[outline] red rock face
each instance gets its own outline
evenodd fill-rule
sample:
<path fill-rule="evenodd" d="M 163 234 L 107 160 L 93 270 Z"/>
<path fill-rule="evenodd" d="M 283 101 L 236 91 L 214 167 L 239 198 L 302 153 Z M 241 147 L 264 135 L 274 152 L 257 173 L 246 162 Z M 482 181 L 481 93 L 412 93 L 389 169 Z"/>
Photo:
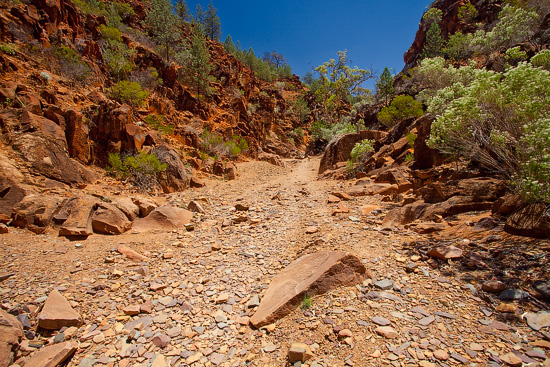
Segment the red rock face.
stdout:
<path fill-rule="evenodd" d="M 459 31 L 465 33 L 469 33 L 475 30 L 475 25 L 461 21 L 458 16 L 459 10 L 467 1 L 465 0 L 437 0 L 433 3 L 432 7 L 442 10 L 443 14 L 440 26 L 442 34 L 445 39 L 450 35 Z M 475 20 L 476 23 L 480 23 L 488 26 L 498 18 L 498 13 L 501 8 L 502 0 L 472 0 L 471 4 L 475 6 L 478 11 L 478 15 Z M 421 20 L 419 27 L 412 45 L 404 55 L 404 61 L 406 65 L 405 69 L 412 67 L 419 59 L 425 45 L 426 33 L 429 27 L 426 23 Z"/>

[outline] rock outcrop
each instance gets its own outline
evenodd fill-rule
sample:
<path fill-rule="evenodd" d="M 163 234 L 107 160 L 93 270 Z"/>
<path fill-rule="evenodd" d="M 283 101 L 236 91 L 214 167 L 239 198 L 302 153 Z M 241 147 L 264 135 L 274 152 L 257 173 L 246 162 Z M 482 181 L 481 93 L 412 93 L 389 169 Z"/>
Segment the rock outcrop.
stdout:
<path fill-rule="evenodd" d="M 15 360 L 15 356 L 23 336 L 23 329 L 22 325 L 17 318 L 0 309 L 0 367 L 7 367 L 12 365 Z"/>
<path fill-rule="evenodd" d="M 257 310 L 249 321 L 256 327 L 261 327 L 273 323 L 291 312 L 303 301 L 306 296 L 310 297 L 325 293 L 334 288 L 353 285 L 361 281 L 365 275 L 366 269 L 359 259 L 353 255 L 343 252 L 323 252 L 303 256 L 293 262 L 275 277 L 271 282 Z"/>

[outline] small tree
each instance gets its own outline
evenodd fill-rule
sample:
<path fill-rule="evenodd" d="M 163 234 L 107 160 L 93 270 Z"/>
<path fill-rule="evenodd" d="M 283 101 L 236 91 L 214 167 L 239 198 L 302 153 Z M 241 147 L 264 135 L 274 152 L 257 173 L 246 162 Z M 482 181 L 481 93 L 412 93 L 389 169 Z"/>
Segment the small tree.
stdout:
<path fill-rule="evenodd" d="M 388 98 L 392 96 L 394 92 L 393 82 L 393 78 L 387 66 L 384 70 L 377 84 L 376 85 L 378 92 L 385 100 L 386 105 L 388 101 Z"/>
<path fill-rule="evenodd" d="M 205 36 L 214 41 L 219 41 L 221 34 L 221 24 L 219 16 L 217 14 L 217 9 L 213 5 L 211 0 L 207 10 L 205 11 L 200 4 L 197 4 L 195 14 L 195 22 L 199 27 L 201 32 L 203 32 Z"/>
<path fill-rule="evenodd" d="M 287 65 L 287 62 L 284 56 L 280 53 L 279 53 L 275 50 L 274 50 L 270 52 L 264 52 L 263 60 L 269 64 L 277 68 L 282 67 Z"/>
<path fill-rule="evenodd" d="M 422 103 L 407 95 L 401 95 L 395 97 L 390 104 L 390 106 L 383 108 L 378 115 L 379 120 L 385 125 L 390 127 L 403 120 L 414 117 L 419 117 L 423 115 Z"/>
<path fill-rule="evenodd" d="M 360 96 L 364 94 L 367 90 L 362 87 L 362 83 L 373 77 L 371 70 L 360 69 L 356 66 L 351 68 L 347 59 L 347 50 L 338 52 L 338 60 L 332 59 L 326 62 L 315 69 L 319 76 L 320 85 L 316 93 L 317 101 L 322 104 L 326 121 L 333 123 L 340 122 L 341 110 L 349 97 Z"/>
<path fill-rule="evenodd" d="M 188 22 L 192 21 L 192 17 L 190 13 L 189 14 L 189 9 L 186 1 L 184 0 L 176 0 L 175 3 L 175 9 L 176 15 L 180 18 L 182 22 Z"/>
<path fill-rule="evenodd" d="M 431 58 L 436 57 L 441 55 L 442 50 L 445 45 L 445 41 L 441 34 L 441 29 L 439 25 L 441 21 L 442 15 L 442 10 L 435 8 L 430 8 L 423 16 L 422 20 L 427 24 L 429 24 L 429 27 L 426 36 L 424 47 L 421 56 L 422 59 L 427 58 Z"/>
<path fill-rule="evenodd" d="M 232 39 L 231 35 L 228 35 L 225 40 L 223 44 L 225 51 L 230 54 L 235 54 L 235 53 L 237 50 L 235 45 Z"/>
<path fill-rule="evenodd" d="M 170 0 L 152 0 L 152 9 L 146 14 L 145 25 L 149 28 L 155 42 L 162 46 L 165 50 L 165 57 L 167 62 L 170 62 L 170 51 L 180 39 L 181 32 L 179 27 L 181 22 L 177 15 L 173 13 L 173 8 Z"/>
<path fill-rule="evenodd" d="M 208 96 L 211 92 L 209 84 L 211 80 L 210 73 L 214 68 L 214 67 L 210 61 L 210 54 L 204 37 L 199 27 L 193 27 L 188 53 L 187 59 L 185 63 L 185 77 L 194 87 L 199 98 L 200 98 L 201 92 Z"/>

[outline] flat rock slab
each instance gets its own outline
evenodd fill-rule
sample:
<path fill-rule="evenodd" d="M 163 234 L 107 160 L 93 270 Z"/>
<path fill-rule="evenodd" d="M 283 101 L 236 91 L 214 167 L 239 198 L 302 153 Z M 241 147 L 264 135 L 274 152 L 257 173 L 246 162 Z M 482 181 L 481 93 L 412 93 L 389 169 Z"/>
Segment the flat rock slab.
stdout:
<path fill-rule="evenodd" d="M 345 252 L 331 252 L 324 251 L 304 256 L 294 261 L 273 279 L 263 298 L 257 311 L 249 321 L 257 328 L 273 323 L 291 312 L 298 306 L 305 296 L 312 296 L 325 293 L 337 287 L 354 285 L 362 281 L 366 272 L 366 268 L 356 256 Z"/>
<path fill-rule="evenodd" d="M 104 234 L 121 234 L 127 231 L 132 226 L 131 222 L 125 214 L 115 206 L 110 204 L 102 203 L 92 217 L 92 225 L 94 232 Z"/>
<path fill-rule="evenodd" d="M 454 246 L 450 245 L 451 246 L 443 246 L 435 248 L 429 251 L 427 254 L 429 256 L 441 259 L 441 260 L 445 260 L 461 258 L 463 255 L 463 251 L 460 249 Z"/>
<path fill-rule="evenodd" d="M 128 259 L 135 261 L 142 262 L 146 262 L 150 260 L 149 258 L 128 247 L 122 245 L 117 248 L 118 252 L 125 255 Z"/>
<path fill-rule="evenodd" d="M 77 349 L 76 343 L 72 342 L 65 342 L 63 343 L 57 344 L 50 346 L 45 347 L 40 350 L 35 354 L 26 362 L 25 366 L 40 367 L 54 367 L 59 365 L 68 359 Z"/>
<path fill-rule="evenodd" d="M 193 217 L 193 213 L 187 210 L 167 205 L 163 205 L 153 210 L 147 217 L 138 219 L 134 223 L 132 229 L 142 232 L 146 231 L 159 229 L 160 230 L 172 230 L 182 228 L 191 221 Z"/>
<path fill-rule="evenodd" d="M 526 313 L 524 316 L 528 324 L 533 330 L 538 331 L 542 329 L 542 328 L 549 327 L 550 325 L 550 311 L 541 311 L 537 313 Z"/>
<path fill-rule="evenodd" d="M 23 327 L 16 317 L 1 309 L 0 310 L 0 367 L 5 367 L 10 366 L 13 362 L 20 343 L 23 337 Z"/>
<path fill-rule="evenodd" d="M 92 220 L 92 215 L 99 202 L 100 201 L 86 198 L 77 198 L 72 201 L 70 212 L 67 219 L 63 224 L 59 231 L 59 236 L 88 236 L 93 233 Z"/>
<path fill-rule="evenodd" d="M 68 327 L 74 326 L 79 327 L 83 323 L 82 318 L 71 306 L 62 294 L 58 290 L 53 290 L 49 295 L 42 310 L 38 316 L 38 326 L 44 329 L 57 330 L 65 326 Z"/>

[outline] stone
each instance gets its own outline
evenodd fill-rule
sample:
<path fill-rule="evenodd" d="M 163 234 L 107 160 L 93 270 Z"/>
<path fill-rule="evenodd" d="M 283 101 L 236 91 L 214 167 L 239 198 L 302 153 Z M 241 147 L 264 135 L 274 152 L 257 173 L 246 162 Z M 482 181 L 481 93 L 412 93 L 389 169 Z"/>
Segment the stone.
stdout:
<path fill-rule="evenodd" d="M 153 230 L 171 230 L 183 228 L 189 223 L 193 217 L 193 213 L 187 210 L 167 205 L 163 205 L 154 210 L 146 217 L 137 219 L 133 224 L 132 229 L 142 232 Z"/>
<path fill-rule="evenodd" d="M 523 365 L 521 358 L 520 358 L 513 353 L 511 352 L 506 354 L 499 357 L 503 362 L 510 366 L 517 367 L 519 367 Z"/>
<path fill-rule="evenodd" d="M 377 325 L 382 326 L 386 326 L 390 325 L 390 321 L 384 318 L 380 317 L 373 317 L 372 316 L 371 321 Z"/>
<path fill-rule="evenodd" d="M 454 246 L 450 245 L 451 246 L 441 246 L 433 249 L 428 252 L 427 255 L 433 257 L 438 258 L 442 260 L 445 260 L 461 258 L 463 255 L 463 251 L 460 249 Z"/>
<path fill-rule="evenodd" d="M 9 229 L 6 224 L 0 223 L 0 234 L 4 234 L 9 233 Z"/>
<path fill-rule="evenodd" d="M 101 203 L 95 212 L 92 217 L 92 228 L 95 233 L 106 234 L 122 234 L 131 228 L 132 223 L 124 213 L 115 206 L 105 203 Z"/>
<path fill-rule="evenodd" d="M 123 308 L 124 315 L 125 314 L 131 316 L 138 315 L 141 311 L 140 305 L 131 305 Z"/>
<path fill-rule="evenodd" d="M 31 195 L 33 194 L 27 196 L 14 206 L 12 215 L 13 219 L 10 225 L 22 228 L 26 227 L 30 230 L 36 233 L 37 231 L 32 227 L 39 227 L 44 229 L 50 225 L 54 216 L 63 204 L 63 202 L 61 198 L 51 195 Z"/>
<path fill-rule="evenodd" d="M 0 367 L 8 367 L 14 362 L 17 350 L 23 338 L 23 327 L 16 317 L 1 309 L 0 310 Z"/>
<path fill-rule="evenodd" d="M 124 255 L 129 259 L 133 261 L 144 262 L 150 261 L 150 259 L 149 258 L 145 256 L 140 254 L 134 250 L 131 249 L 123 245 L 122 245 L 117 248 L 118 252 Z"/>
<path fill-rule="evenodd" d="M 93 233 L 92 220 L 92 215 L 99 203 L 100 200 L 82 197 L 78 197 L 72 202 L 70 212 L 67 219 L 63 224 L 59 231 L 59 236 L 88 236 Z"/>
<path fill-rule="evenodd" d="M 449 354 L 445 351 L 441 349 L 437 349 L 439 350 L 434 351 L 434 357 L 440 360 L 447 360 L 450 358 Z"/>
<path fill-rule="evenodd" d="M 521 290 L 515 289 L 508 289 L 499 294 L 498 298 L 502 300 L 516 300 L 525 299 L 529 297 L 529 293 L 526 292 Z"/>
<path fill-rule="evenodd" d="M 138 198 L 133 198 L 132 201 L 139 209 L 139 216 L 142 217 L 147 217 L 151 212 L 157 208 L 157 204 L 153 202 L 150 198 L 140 197 L 136 197 Z"/>
<path fill-rule="evenodd" d="M 506 289 L 506 284 L 497 280 L 490 280 L 483 283 L 482 288 L 485 291 L 491 293 L 500 293 Z"/>
<path fill-rule="evenodd" d="M 54 289 L 49 295 L 38 317 L 38 326 L 43 329 L 56 330 L 63 328 L 61 327 L 81 326 L 83 323 L 82 317 L 72 308 L 70 304 L 60 292 Z"/>
<path fill-rule="evenodd" d="M 26 362 L 25 366 L 40 367 L 54 367 L 60 365 L 70 357 L 72 356 L 77 349 L 77 343 L 69 341 L 45 347 L 41 349 L 36 353 Z"/>
<path fill-rule="evenodd" d="M 386 338 L 387 339 L 394 339 L 398 337 L 399 335 L 396 330 L 389 326 L 382 326 L 377 328 L 376 327 L 375 332 L 378 334 Z"/>
<path fill-rule="evenodd" d="M 171 339 L 170 337 L 164 334 L 159 334 L 155 336 L 154 336 L 152 340 L 153 344 L 160 348 L 165 348 L 170 343 Z"/>
<path fill-rule="evenodd" d="M 303 343 L 293 343 L 290 348 L 288 354 L 289 359 L 291 363 L 298 362 L 298 361 L 303 363 L 313 357 L 313 353 L 308 345 Z"/>
<path fill-rule="evenodd" d="M 206 186 L 206 185 L 204 181 L 200 179 L 195 177 L 191 177 L 190 182 L 190 187 L 193 188 L 200 188 Z"/>
<path fill-rule="evenodd" d="M 156 354 L 152 359 L 152 361 L 150 367 L 165 367 L 167 366 L 165 358 L 162 354 Z"/>
<path fill-rule="evenodd" d="M 533 288 L 542 295 L 543 299 L 550 301 L 550 281 L 538 281 L 534 283 Z"/>
<path fill-rule="evenodd" d="M 310 226 L 306 228 L 305 233 L 308 234 L 313 234 L 318 232 L 319 231 L 318 227 L 314 226 Z"/>
<path fill-rule="evenodd" d="M 193 212 L 198 213 L 204 214 L 205 212 L 205 211 L 201 204 L 198 202 L 194 200 L 188 204 L 188 209 Z"/>
<path fill-rule="evenodd" d="M 181 157 L 175 149 L 166 143 L 162 143 L 154 147 L 152 151 L 158 158 L 160 163 L 166 164 L 166 169 L 162 171 L 158 174 L 158 180 L 165 194 L 183 191 L 188 188 L 190 184 L 191 172 L 186 168 L 181 159 Z"/>
<path fill-rule="evenodd" d="M 550 217 L 547 211 L 547 205 L 543 203 L 533 203 L 525 206 L 508 217 L 504 229 L 507 232 L 514 235 L 539 238 L 550 238 Z"/>
<path fill-rule="evenodd" d="M 353 199 L 352 198 L 351 196 L 344 192 L 336 191 L 334 191 L 330 194 L 340 199 L 345 201 L 349 201 Z"/>
<path fill-rule="evenodd" d="M 393 286 L 393 281 L 389 279 L 384 279 L 374 283 L 374 286 L 380 289 L 384 290 L 388 290 L 392 288 Z"/>
<path fill-rule="evenodd" d="M 541 311 L 537 313 L 527 313 L 523 316 L 528 324 L 533 330 L 538 331 L 546 327 L 550 327 L 550 311 Z"/>
<path fill-rule="evenodd" d="M 338 287 L 354 285 L 362 281 L 366 273 L 366 269 L 359 259 L 353 255 L 345 252 L 330 252 L 322 251 L 303 256 L 290 264 L 273 279 L 266 292 L 256 312 L 251 318 L 251 323 L 258 328 L 272 323 L 291 312 L 301 303 L 305 295 L 312 296 L 322 294 Z"/>

